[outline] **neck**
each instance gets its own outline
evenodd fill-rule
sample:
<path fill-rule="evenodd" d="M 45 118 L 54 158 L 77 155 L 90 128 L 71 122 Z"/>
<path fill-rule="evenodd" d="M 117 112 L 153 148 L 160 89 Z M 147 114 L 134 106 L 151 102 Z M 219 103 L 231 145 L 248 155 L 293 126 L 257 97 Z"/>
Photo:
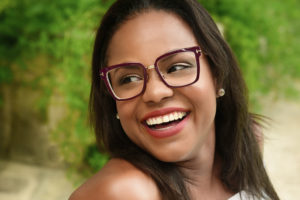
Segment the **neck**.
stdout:
<path fill-rule="evenodd" d="M 221 181 L 220 176 L 221 164 L 221 160 L 215 152 L 215 132 L 216 131 L 212 130 L 211 134 L 208 135 L 207 142 L 201 146 L 200 150 L 190 159 L 186 161 L 178 163 L 178 165 L 181 169 L 183 173 L 188 179 L 186 182 L 186 185 L 191 195 L 191 199 L 227 199 L 232 196 L 231 192 L 227 190 Z"/>
<path fill-rule="evenodd" d="M 186 182 L 187 189 L 189 190 L 191 197 L 191 199 L 199 200 L 220 199 L 227 199 L 229 198 L 234 194 L 226 188 L 222 182 L 220 178 L 221 162 L 217 155 L 211 164 L 211 167 L 207 166 L 206 167 L 202 167 L 202 170 L 188 169 L 186 168 L 181 170 L 187 175 L 188 179 Z"/>

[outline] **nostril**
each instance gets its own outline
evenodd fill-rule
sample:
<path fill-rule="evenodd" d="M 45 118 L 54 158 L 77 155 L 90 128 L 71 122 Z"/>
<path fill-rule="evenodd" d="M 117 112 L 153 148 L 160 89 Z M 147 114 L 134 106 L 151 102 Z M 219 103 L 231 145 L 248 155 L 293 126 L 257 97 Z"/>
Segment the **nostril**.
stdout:
<path fill-rule="evenodd" d="M 144 102 L 153 102 L 157 103 L 162 101 L 162 100 L 170 97 L 173 96 L 173 89 L 168 87 L 160 80 L 159 79 L 160 83 L 158 84 L 154 84 L 152 83 L 147 85 L 147 86 L 142 96 Z M 158 82 L 157 80 L 156 82 Z"/>

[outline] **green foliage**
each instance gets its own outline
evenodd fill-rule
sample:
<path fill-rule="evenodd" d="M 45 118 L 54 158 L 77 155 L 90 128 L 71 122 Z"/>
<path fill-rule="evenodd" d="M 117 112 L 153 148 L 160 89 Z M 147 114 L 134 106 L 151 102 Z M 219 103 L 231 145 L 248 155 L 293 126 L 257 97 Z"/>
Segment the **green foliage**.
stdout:
<path fill-rule="evenodd" d="M 98 150 L 95 145 L 92 145 L 87 148 L 86 156 L 86 160 L 89 165 L 94 171 L 98 171 L 108 160 L 108 156 L 100 154 Z"/>
<path fill-rule="evenodd" d="M 1 66 L 0 69 L 0 83 L 10 83 L 13 79 L 13 74 L 10 68 L 6 66 Z"/>
<path fill-rule="evenodd" d="M 38 109 L 46 121 L 48 109 L 52 96 L 59 96 L 63 97 L 64 111 L 65 111 L 63 120 L 59 123 L 53 131 L 53 139 L 60 145 L 62 154 L 70 167 L 71 171 L 90 165 L 90 173 L 102 166 L 105 160 L 106 156 L 94 152 L 91 158 L 85 158 L 86 154 L 86 148 L 95 143 L 93 135 L 87 123 L 87 110 L 90 86 L 90 63 L 94 34 L 97 27 L 102 16 L 111 2 L 107 1 L 87 0 L 62 0 L 58 1 L 46 0 L 41 1 L 37 0 L 20 0 L 16 1 L 1 1 L 0 6 L 0 83 L 14 83 L 18 82 L 23 87 L 29 87 L 35 90 L 42 91 L 43 94 L 34 107 Z"/>
<path fill-rule="evenodd" d="M 299 57 L 300 49 L 300 40 L 298 36 L 300 29 L 299 22 L 300 14 L 296 8 L 300 8 L 300 2 L 295 0 L 282 1 L 278 0 L 267 0 L 263 1 L 255 0 L 215 0 L 205 1 L 199 0 L 214 17 L 216 21 L 222 24 L 225 28 L 224 36 L 229 43 L 237 57 L 244 74 L 250 93 L 250 98 L 252 105 L 257 106 L 259 97 L 275 89 L 278 90 L 289 91 L 292 89 L 286 83 L 286 77 L 290 77 L 294 79 L 299 79 L 300 75 Z M 286 93 L 285 91 L 278 96 Z"/>
<path fill-rule="evenodd" d="M 107 9 L 114 1 L 110 0 L 62 0 L 58 1 L 48 0 L 1 0 L 0 8 L 0 84 L 7 84 L 18 83 L 24 87 L 29 87 L 44 93 L 35 106 L 47 120 L 49 104 L 53 96 L 59 96 L 63 98 L 64 115 L 62 121 L 56 125 L 53 131 L 53 139 L 59 144 L 62 153 L 71 170 L 79 169 L 85 176 L 98 170 L 109 159 L 106 155 L 99 153 L 95 147 L 94 137 L 87 123 L 87 110 L 90 86 L 90 64 L 94 35 L 101 18 Z M 236 54 L 246 79 L 250 92 L 252 105 L 257 105 L 257 100 L 264 94 L 275 89 L 284 89 L 283 95 L 291 96 L 296 90 L 288 77 L 300 79 L 299 57 L 300 52 L 299 43 L 299 21 L 300 15 L 298 11 L 300 2 L 296 0 L 281 1 L 277 0 L 212 0 L 208 1 L 200 0 L 213 16 L 215 20 L 224 26 L 224 36 Z M 0 105 L 4 102 L 0 97 Z"/>

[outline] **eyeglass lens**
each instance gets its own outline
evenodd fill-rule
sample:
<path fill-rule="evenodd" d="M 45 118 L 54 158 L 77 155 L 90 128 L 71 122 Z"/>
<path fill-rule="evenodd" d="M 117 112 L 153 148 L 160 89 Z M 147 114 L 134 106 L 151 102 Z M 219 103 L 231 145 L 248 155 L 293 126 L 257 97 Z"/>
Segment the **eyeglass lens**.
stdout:
<path fill-rule="evenodd" d="M 187 52 L 182 52 L 170 54 L 161 57 L 156 61 L 156 65 L 160 76 L 163 80 L 167 86 L 174 87 L 179 87 L 187 85 L 195 81 L 197 77 L 197 65 L 196 58 L 194 52 L 186 51 Z M 131 98 L 138 95 L 143 91 L 144 87 L 144 81 L 148 78 L 144 77 L 147 76 L 146 69 L 143 65 L 133 64 L 129 64 L 127 65 L 123 65 L 117 68 L 110 70 L 107 75 L 109 84 L 112 91 L 117 98 L 122 99 L 126 99 Z"/>

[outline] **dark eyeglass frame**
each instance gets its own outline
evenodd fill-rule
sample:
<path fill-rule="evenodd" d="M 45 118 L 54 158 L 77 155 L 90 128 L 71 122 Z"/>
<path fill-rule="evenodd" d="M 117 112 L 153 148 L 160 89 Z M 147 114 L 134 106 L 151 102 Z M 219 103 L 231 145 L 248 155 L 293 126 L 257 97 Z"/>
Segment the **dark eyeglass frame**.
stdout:
<path fill-rule="evenodd" d="M 198 81 L 200 74 L 200 64 L 199 57 L 201 56 L 202 52 L 201 48 L 198 46 L 193 46 L 195 47 L 184 48 L 171 51 L 164 54 L 160 56 L 155 60 L 154 64 L 147 67 L 140 63 L 123 63 L 103 68 L 99 70 L 100 75 L 101 79 L 103 79 L 107 88 L 109 92 L 115 100 L 121 101 L 130 100 L 140 95 L 145 92 L 147 82 L 149 78 L 148 75 L 147 70 L 152 69 L 154 68 L 160 78 L 165 85 L 171 88 L 178 88 L 187 86 L 192 84 Z M 193 52 L 195 56 L 197 67 L 197 73 L 196 77 L 194 81 L 185 85 L 177 86 L 173 86 L 168 84 L 164 79 L 158 68 L 157 64 L 159 60 L 165 57 L 169 56 L 173 54 L 179 53 L 182 52 Z M 134 96 L 129 98 L 119 98 L 114 92 L 108 79 L 108 73 L 110 70 L 124 66 L 129 66 L 127 65 L 132 65 L 141 66 L 143 70 L 144 80 L 143 87 L 141 91 L 141 92 Z"/>

